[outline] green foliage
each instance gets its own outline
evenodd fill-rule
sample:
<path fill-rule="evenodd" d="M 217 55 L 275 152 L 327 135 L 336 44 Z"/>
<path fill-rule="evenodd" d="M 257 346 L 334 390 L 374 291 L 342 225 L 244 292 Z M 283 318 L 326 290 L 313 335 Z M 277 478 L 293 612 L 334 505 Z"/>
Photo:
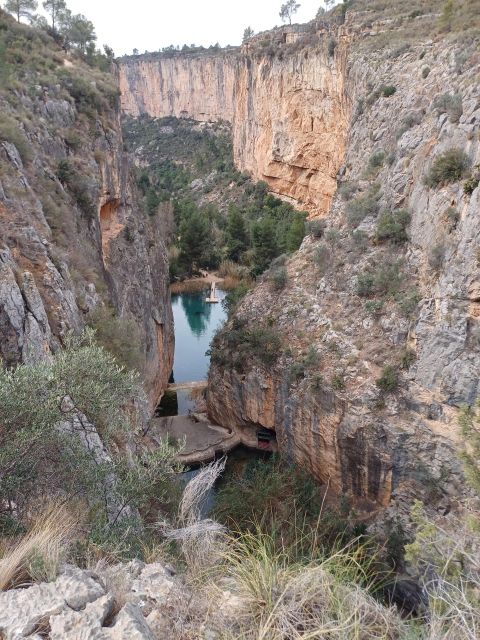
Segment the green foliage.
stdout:
<path fill-rule="evenodd" d="M 465 182 L 463 186 L 463 190 L 466 195 L 472 195 L 475 189 L 479 186 L 480 182 L 480 164 L 476 164 L 473 170 L 471 175 Z"/>
<path fill-rule="evenodd" d="M 287 0 L 281 7 L 279 15 L 284 22 L 288 21 L 291 25 L 292 16 L 297 12 L 301 5 L 295 1 L 297 0 Z"/>
<path fill-rule="evenodd" d="M 390 97 L 396 93 L 396 87 L 391 85 L 385 85 L 381 87 L 381 94 L 385 97 Z"/>
<path fill-rule="evenodd" d="M 468 407 L 464 407 L 461 412 L 459 420 L 461 431 L 467 445 L 462 453 L 462 458 L 466 477 L 469 485 L 480 497 L 480 403 L 479 401 L 476 408 Z"/>
<path fill-rule="evenodd" d="M 105 307 L 100 307 L 91 313 L 88 319 L 88 323 L 95 331 L 96 338 L 100 345 L 114 356 L 118 364 L 132 370 L 142 371 L 143 367 L 143 359 L 140 332 L 138 326 L 132 319 L 128 319 L 116 316 L 112 308 Z"/>
<path fill-rule="evenodd" d="M 314 262 L 318 268 L 320 274 L 323 275 L 325 274 L 331 262 L 331 253 L 330 249 L 326 243 L 324 241 L 314 250 L 312 258 Z"/>
<path fill-rule="evenodd" d="M 210 240 L 210 230 L 208 222 L 200 211 L 194 210 L 189 216 L 185 216 L 180 226 L 179 233 L 179 246 L 180 250 L 179 263 L 191 273 L 194 268 L 207 268 L 215 264 L 212 254 Z"/>
<path fill-rule="evenodd" d="M 373 316 L 379 316 L 381 313 L 383 308 L 384 302 L 381 300 L 370 300 L 365 303 L 364 307 L 366 312 Z"/>
<path fill-rule="evenodd" d="M 34 491 L 38 491 L 44 482 L 48 484 L 47 493 L 52 494 L 58 490 L 83 494 L 90 501 L 101 500 L 101 483 L 110 470 L 104 465 L 98 465 L 91 452 L 81 445 L 81 429 L 77 437 L 58 428 L 60 422 L 74 418 L 78 411 L 86 415 L 89 421 L 97 426 L 107 440 L 109 433 L 124 429 L 129 422 L 122 409 L 127 399 L 138 392 L 137 377 L 120 369 L 111 355 L 95 344 L 92 332 L 86 332 L 81 339 L 72 340 L 66 350 L 58 353 L 50 362 L 33 365 L 22 365 L 10 370 L 0 370 L 0 421 L 2 425 L 0 440 L 0 488 L 5 501 L 2 505 L 15 504 L 21 509 Z"/>
<path fill-rule="evenodd" d="M 19 23 L 21 18 L 25 18 L 31 20 L 33 12 L 37 9 L 38 4 L 36 0 L 7 0 L 4 6 L 7 11 L 15 15 L 15 17 Z"/>
<path fill-rule="evenodd" d="M 248 292 L 250 288 L 249 284 L 244 281 L 242 281 L 234 288 L 230 290 L 222 301 L 222 305 L 226 311 L 229 318 L 234 311 L 237 306 L 245 296 Z"/>
<path fill-rule="evenodd" d="M 464 151 L 458 148 L 452 148 L 439 156 L 435 159 L 431 168 L 425 177 L 425 184 L 432 188 L 445 185 L 450 183 L 459 181 L 464 175 L 470 164 L 469 158 Z"/>
<path fill-rule="evenodd" d="M 229 213 L 227 221 L 226 237 L 227 243 L 227 257 L 236 262 L 240 261 L 242 254 L 246 251 L 249 246 L 249 239 L 244 216 L 242 216 L 240 209 L 232 204 L 229 209 Z"/>
<path fill-rule="evenodd" d="M 275 455 L 267 460 L 249 459 L 242 470 L 232 470 L 222 481 L 219 487 L 214 514 L 215 518 L 237 532 L 254 531 L 259 525 L 275 534 L 287 545 L 295 539 L 296 543 L 294 552 L 297 560 L 302 560 L 329 549 L 336 548 L 351 541 L 353 545 L 360 543 L 358 537 L 364 538 L 365 528 L 354 524 L 351 520 L 348 506 L 340 501 L 336 507 L 331 506 L 327 507 L 323 503 L 324 488 L 316 484 L 311 475 L 279 456 Z M 305 535 L 301 540 L 297 538 L 298 526 Z"/>
<path fill-rule="evenodd" d="M 375 268 L 369 267 L 357 277 L 357 294 L 362 297 L 369 297 L 374 295 L 387 296 L 395 296 L 400 289 L 403 280 L 402 261 L 386 258 L 385 260 L 377 264 Z"/>
<path fill-rule="evenodd" d="M 253 358 L 261 362 L 264 366 L 269 367 L 275 363 L 281 353 L 281 338 L 277 331 L 270 327 L 257 327 L 250 329 L 235 317 L 233 323 L 225 328 L 214 337 L 210 351 L 212 361 L 222 366 L 228 363 L 232 367 L 241 372 Z"/>
<path fill-rule="evenodd" d="M 19 153 L 23 163 L 28 163 L 31 159 L 31 151 L 30 144 L 22 130 L 20 129 L 19 125 L 15 119 L 6 114 L 0 114 L 0 142 L 8 142 L 14 145 Z"/>
<path fill-rule="evenodd" d="M 82 212 L 90 219 L 94 218 L 96 211 L 96 207 L 91 195 L 92 188 L 88 180 L 79 174 L 68 159 L 64 159 L 59 162 L 57 170 L 57 177 L 72 195 Z"/>
<path fill-rule="evenodd" d="M 341 183 L 338 192 L 344 201 L 349 201 L 352 197 L 358 190 L 358 185 L 354 182 L 349 181 L 345 181 Z"/>
<path fill-rule="evenodd" d="M 355 228 L 362 222 L 365 217 L 370 216 L 377 216 L 379 206 L 378 203 L 378 193 L 373 189 L 371 189 L 365 193 L 358 196 L 349 202 L 348 203 L 346 208 L 347 218 L 349 226 Z"/>
<path fill-rule="evenodd" d="M 315 238 L 321 238 L 325 231 L 326 225 L 326 221 L 322 219 L 315 219 L 313 220 L 309 220 L 306 224 L 306 228 L 307 232 Z"/>
<path fill-rule="evenodd" d="M 340 371 L 336 372 L 332 379 L 332 387 L 334 390 L 341 391 L 345 389 L 346 387 L 344 373 L 343 371 Z"/>
<path fill-rule="evenodd" d="M 376 241 L 383 241 L 388 240 L 395 244 L 398 244 L 407 241 L 408 237 L 406 230 L 411 218 L 410 213 L 405 209 L 399 209 L 392 212 L 386 212 L 380 216 L 377 223 L 376 236 Z"/>
<path fill-rule="evenodd" d="M 444 94 L 437 96 L 434 101 L 433 105 L 439 114 L 446 113 L 449 115 L 450 122 L 454 123 L 458 122 L 463 112 L 462 99 L 462 95 L 458 93 L 454 94 L 444 93 Z"/>
<path fill-rule="evenodd" d="M 399 375 L 397 369 L 392 365 L 388 365 L 383 368 L 381 375 L 376 381 L 377 387 L 384 392 L 389 393 L 395 392 L 398 388 L 399 384 Z"/>
<path fill-rule="evenodd" d="M 366 171 L 367 176 L 372 176 L 383 166 L 386 156 L 385 150 L 379 149 L 372 154 L 369 159 Z"/>
<path fill-rule="evenodd" d="M 422 78 L 425 79 L 427 78 L 430 73 L 431 70 L 430 67 L 426 66 L 422 69 Z"/>
<path fill-rule="evenodd" d="M 443 264 L 445 256 L 445 246 L 442 242 L 438 242 L 430 249 L 428 257 L 428 262 L 430 267 L 435 271 L 439 271 Z"/>
<path fill-rule="evenodd" d="M 420 124 L 423 118 L 423 115 L 422 111 L 412 111 L 403 118 L 402 123 L 396 134 L 396 138 L 400 139 L 406 131 L 410 130 L 411 128 Z"/>
<path fill-rule="evenodd" d="M 270 274 L 269 278 L 275 291 L 279 291 L 284 289 L 287 283 L 288 279 L 287 271 L 285 267 L 280 266 L 273 269 Z"/>

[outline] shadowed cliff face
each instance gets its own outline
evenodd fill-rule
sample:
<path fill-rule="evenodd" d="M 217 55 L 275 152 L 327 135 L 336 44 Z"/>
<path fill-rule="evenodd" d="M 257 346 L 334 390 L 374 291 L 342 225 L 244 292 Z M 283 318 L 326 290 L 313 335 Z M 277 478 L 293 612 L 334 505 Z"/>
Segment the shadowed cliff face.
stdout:
<path fill-rule="evenodd" d="M 293 198 L 316 214 L 327 213 L 336 185 L 336 174 L 343 161 L 350 104 L 345 91 L 346 36 L 341 29 L 335 33 L 338 43 L 334 51 L 327 52 L 327 36 L 320 36 L 316 47 L 289 51 L 282 58 L 263 54 L 245 47 L 240 51 L 200 54 L 144 56 L 123 59 L 120 64 L 121 105 L 124 112 L 136 116 L 146 113 L 154 117 L 174 116 L 206 121 L 226 120 L 232 123 L 235 162 L 238 169 L 250 172 L 254 179 L 266 181 L 273 192 Z"/>
<path fill-rule="evenodd" d="M 70 332 L 79 333 L 100 309 L 107 309 L 136 328 L 137 334 L 122 337 L 130 343 L 137 337 L 139 351 L 138 366 L 143 374 L 150 403 L 152 407 L 167 384 L 173 361 L 173 328 L 168 281 L 168 264 L 162 230 L 139 207 L 129 159 L 124 152 L 119 113 L 116 103 L 116 77 L 89 67 L 77 58 L 64 62 L 55 42 L 43 39 L 39 48 L 50 64 L 52 79 L 44 87 L 32 82 L 16 86 L 14 94 L 4 89 L 0 94 L 3 130 L 0 145 L 0 358 L 8 366 L 39 361 L 61 348 Z M 21 78 L 35 76 L 34 63 L 27 58 L 18 74 Z M 7 28 L 22 30 L 11 20 Z"/>

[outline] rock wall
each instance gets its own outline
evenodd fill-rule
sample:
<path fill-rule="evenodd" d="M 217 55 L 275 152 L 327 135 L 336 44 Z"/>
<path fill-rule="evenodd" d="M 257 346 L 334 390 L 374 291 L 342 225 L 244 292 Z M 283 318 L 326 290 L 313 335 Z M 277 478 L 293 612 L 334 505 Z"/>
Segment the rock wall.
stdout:
<path fill-rule="evenodd" d="M 77 59 L 62 61 L 52 40 L 53 73 L 58 73 L 58 81 L 17 90 L 14 97 L 5 91 L 0 98 L 0 109 L 10 128 L 12 141 L 0 140 L 0 358 L 6 366 L 37 361 L 60 349 L 70 331 L 78 333 L 100 308 L 108 304 L 119 318 L 127 319 L 137 327 L 142 371 L 151 407 L 167 385 L 173 361 L 173 324 L 168 285 L 168 264 L 161 226 L 147 216 L 139 205 L 128 157 L 124 154 L 119 112 L 115 105 L 116 77 L 90 69 Z M 71 87 L 76 77 L 100 88 L 87 107 L 88 92 L 79 96 Z M 123 337 L 132 343 L 134 335 Z"/>
<path fill-rule="evenodd" d="M 177 116 L 210 121 L 226 120 L 232 123 L 234 156 L 237 167 L 250 173 L 256 179 L 266 181 L 273 192 L 294 199 L 316 214 L 327 213 L 336 185 L 336 174 L 343 161 L 350 102 L 344 85 L 348 31 L 340 27 L 335 33 L 336 50 L 328 49 L 328 42 L 333 36 L 323 32 L 312 34 L 313 46 L 290 46 L 281 57 L 246 46 L 241 49 L 211 53 L 177 55 L 155 54 L 125 58 L 120 61 L 121 104 L 124 112 L 134 116 L 145 114 L 155 117 Z"/>
<path fill-rule="evenodd" d="M 458 70 L 459 45 L 454 41 L 425 39 L 398 52 L 384 46 L 376 50 L 365 41 L 356 42 L 349 55 L 346 85 L 355 105 L 340 182 L 322 238 L 308 236 L 297 254 L 286 262 L 288 278 L 285 290 L 275 290 L 268 273 L 247 297 L 216 342 L 209 380 L 208 408 L 213 420 L 251 436 L 261 426 L 275 431 L 281 451 L 338 492 L 354 497 L 358 507 L 367 509 L 394 504 L 407 510 L 414 496 L 446 509 L 451 496 L 460 494 L 465 489 L 457 450 L 463 445 L 458 426 L 459 407 L 472 404 L 479 393 L 480 345 L 478 248 L 480 244 L 480 194 L 478 164 L 480 160 L 480 105 L 478 91 L 479 60 L 473 45 L 464 49 L 465 60 Z M 464 192 L 464 178 L 428 187 L 424 181 L 436 158 L 452 148 L 466 153 L 472 174 L 478 176 L 473 189 Z M 234 347 L 240 331 L 244 344 L 260 331 L 274 331 L 282 342 L 275 365 L 263 365 L 260 349 L 243 359 L 239 370 Z M 407 210 L 411 221 L 406 228 L 407 238 L 381 238 L 378 223 L 401 209 Z M 460 97 L 461 108 L 441 107 L 443 94 Z M 388 364 L 396 381 L 390 388 L 379 382 Z M 385 86 L 394 87 L 394 92 L 382 93 Z"/>

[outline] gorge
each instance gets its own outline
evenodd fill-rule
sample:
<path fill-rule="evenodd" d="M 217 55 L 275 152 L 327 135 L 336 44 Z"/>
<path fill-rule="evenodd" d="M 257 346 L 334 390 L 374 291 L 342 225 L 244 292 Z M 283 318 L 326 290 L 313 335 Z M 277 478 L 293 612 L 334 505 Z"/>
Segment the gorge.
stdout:
<path fill-rule="evenodd" d="M 302 640 L 477 640 L 479 627 L 480 352 L 480 0 L 404 0 L 349 0 L 324 4 L 313 21 L 246 35 L 241 47 L 185 47 L 115 58 L 111 49 L 75 41 L 74 21 L 87 28 L 85 17 L 60 8 L 60 23 L 0 9 L 0 637 L 6 640 L 83 638 L 157 640 Z M 219 284 L 218 303 L 205 301 L 211 280 Z"/>

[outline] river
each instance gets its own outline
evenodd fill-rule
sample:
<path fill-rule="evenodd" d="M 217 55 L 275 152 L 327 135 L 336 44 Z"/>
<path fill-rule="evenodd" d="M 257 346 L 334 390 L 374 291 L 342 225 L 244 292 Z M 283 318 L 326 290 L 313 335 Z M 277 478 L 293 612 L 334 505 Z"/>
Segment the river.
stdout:
<path fill-rule="evenodd" d="M 226 294 L 220 288 L 215 291 L 220 303 L 209 303 L 205 302 L 209 289 L 200 292 L 172 294 L 172 305 L 175 333 L 175 351 L 173 371 L 171 381 L 177 383 L 207 380 L 210 358 L 206 353 L 216 332 L 226 319 L 226 313 L 221 303 Z M 175 393 L 166 393 L 157 412 L 158 416 L 177 415 L 187 415 L 189 410 L 195 408 L 195 401 L 191 396 L 191 391 L 180 390 Z"/>

